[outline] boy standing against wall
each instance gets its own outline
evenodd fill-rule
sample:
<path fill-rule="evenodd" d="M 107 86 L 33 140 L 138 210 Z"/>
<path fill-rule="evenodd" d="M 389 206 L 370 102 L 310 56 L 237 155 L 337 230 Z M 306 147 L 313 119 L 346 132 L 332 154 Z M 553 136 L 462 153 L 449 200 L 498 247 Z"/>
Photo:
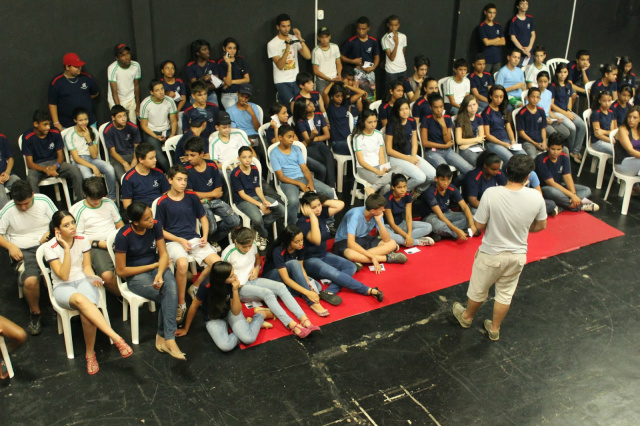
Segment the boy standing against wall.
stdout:
<path fill-rule="evenodd" d="M 342 65 L 340 57 L 340 51 L 337 45 L 330 43 L 331 37 L 330 30 L 326 27 L 321 27 L 318 31 L 317 37 L 319 44 L 312 50 L 312 59 L 313 73 L 316 77 L 316 88 L 319 93 L 322 93 L 329 83 L 333 81 L 340 81 L 340 76 L 342 69 Z"/>
<path fill-rule="evenodd" d="M 136 123 L 137 115 L 140 110 L 140 94 L 139 81 L 141 77 L 141 68 L 138 62 L 131 60 L 131 48 L 122 42 L 114 47 L 114 55 L 116 59 L 108 68 L 108 99 L 109 109 L 116 105 L 121 105 L 127 110 L 130 122 Z"/>
<path fill-rule="evenodd" d="M 367 17 L 363 16 L 356 21 L 356 35 L 347 40 L 343 45 L 341 51 L 341 62 L 354 66 L 357 81 L 361 89 L 365 90 L 368 94 L 368 98 L 369 102 L 374 102 L 376 95 L 375 70 L 379 64 L 380 58 L 380 50 L 377 39 L 367 35 L 370 29 L 370 22 Z"/>

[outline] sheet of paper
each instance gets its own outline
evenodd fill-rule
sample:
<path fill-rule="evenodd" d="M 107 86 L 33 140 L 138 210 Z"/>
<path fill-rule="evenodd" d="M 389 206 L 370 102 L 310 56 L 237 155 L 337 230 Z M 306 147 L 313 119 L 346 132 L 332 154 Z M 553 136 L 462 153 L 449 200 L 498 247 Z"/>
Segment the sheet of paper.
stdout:
<path fill-rule="evenodd" d="M 370 271 L 374 272 L 375 271 L 375 267 L 372 265 L 370 266 L 369 267 Z M 384 264 L 380 263 L 381 271 L 385 271 L 385 269 Z"/>
<path fill-rule="evenodd" d="M 364 68 L 369 68 L 373 66 L 375 64 L 371 63 L 373 62 L 365 61 L 362 66 Z"/>
<path fill-rule="evenodd" d="M 314 121 L 313 119 L 309 119 L 308 122 L 310 130 L 311 131 L 312 131 L 316 128 L 315 125 Z"/>
<path fill-rule="evenodd" d="M 416 247 L 412 247 L 404 250 L 406 254 L 414 254 L 420 252 L 420 251 L 421 250 Z"/>
<path fill-rule="evenodd" d="M 277 204 L 279 204 L 277 200 L 272 201 L 274 202 L 270 202 L 270 207 L 275 207 L 279 205 Z"/>
<path fill-rule="evenodd" d="M 522 150 L 522 145 L 518 143 L 515 144 L 509 147 L 509 149 L 516 151 L 518 150 Z"/>
<path fill-rule="evenodd" d="M 211 77 L 211 81 L 215 88 L 219 88 L 223 83 L 223 81 L 221 80 L 216 76 L 212 74 Z"/>
<path fill-rule="evenodd" d="M 252 309 L 257 307 L 261 307 L 264 305 L 259 301 L 253 301 L 251 302 L 246 302 L 245 305 L 248 309 Z"/>
<path fill-rule="evenodd" d="M 94 275 L 85 275 L 85 278 L 91 283 L 98 281 L 98 282 L 103 283 L 105 282 L 99 277 Z"/>
<path fill-rule="evenodd" d="M 383 164 L 382 164 L 378 166 L 380 171 L 387 169 L 391 169 L 390 163 L 388 162 Z"/>
<path fill-rule="evenodd" d="M 483 152 L 483 150 L 482 146 L 475 145 L 477 146 L 473 146 L 469 148 L 468 148 L 471 152 L 475 152 L 478 153 Z"/>
<path fill-rule="evenodd" d="M 275 114 L 271 116 L 271 120 L 275 121 L 276 123 L 278 128 L 280 127 L 282 123 L 280 121 L 277 115 Z"/>

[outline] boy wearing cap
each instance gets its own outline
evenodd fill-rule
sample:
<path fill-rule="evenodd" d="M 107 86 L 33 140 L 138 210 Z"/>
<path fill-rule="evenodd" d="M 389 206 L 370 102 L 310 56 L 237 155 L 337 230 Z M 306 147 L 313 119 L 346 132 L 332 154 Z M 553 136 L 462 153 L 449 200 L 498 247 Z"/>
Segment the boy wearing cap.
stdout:
<path fill-rule="evenodd" d="M 163 144 L 167 139 L 176 135 L 178 126 L 177 121 L 177 109 L 174 101 L 165 95 L 164 86 L 162 82 L 154 79 L 149 83 L 150 95 L 142 103 L 140 111 L 140 126 L 143 132 L 144 141 L 152 144 L 156 149 L 158 164 L 163 171 L 167 172 L 170 166 L 168 161 L 162 149 Z"/>
<path fill-rule="evenodd" d="M 236 104 L 228 108 L 227 112 L 231 119 L 232 127 L 243 130 L 252 141 L 257 141 L 258 137 L 259 137 L 257 132 L 262 123 L 260 123 L 258 106 L 254 103 L 249 102 L 253 92 L 252 86 L 247 83 L 240 85 L 238 91 L 238 100 Z"/>
<path fill-rule="evenodd" d="M 232 161 L 237 159 L 239 147 L 245 146 L 251 147 L 250 141 L 240 132 L 232 130 L 232 120 L 227 112 L 221 111 L 218 116 L 218 123 L 215 128 L 218 132 L 215 138 L 212 136 L 210 139 L 210 147 L 209 151 L 212 159 L 216 162 L 220 169 L 225 161 Z M 256 155 L 254 151 L 253 155 Z"/>
<path fill-rule="evenodd" d="M 314 48 L 312 52 L 312 59 L 313 73 L 316 77 L 316 91 L 323 93 L 328 84 L 332 81 L 341 81 L 340 76 L 342 66 L 339 47 L 336 44 L 330 43 L 331 37 L 330 30 L 326 27 L 321 27 L 318 31 L 317 37 L 319 45 Z"/>
<path fill-rule="evenodd" d="M 131 60 L 130 47 L 123 43 L 114 46 L 114 55 L 116 59 L 108 68 L 108 97 L 109 109 L 117 104 L 121 105 L 127 110 L 130 122 L 135 123 L 140 109 L 140 94 L 139 81 L 141 77 L 141 68 L 138 62 Z"/>
<path fill-rule="evenodd" d="M 89 123 L 95 126 L 97 119 L 93 109 L 93 105 L 92 100 L 99 96 L 99 91 L 98 86 L 92 76 L 87 73 L 81 71 L 86 62 L 81 61 L 78 55 L 74 53 L 66 53 L 63 58 L 64 71 L 53 78 L 49 87 L 48 96 L 49 109 L 53 122 L 53 126 L 60 131 L 75 125 L 72 113 L 75 108 L 80 107 L 84 108 L 89 114 Z"/>
<path fill-rule="evenodd" d="M 191 120 L 198 117 L 204 117 L 206 124 L 205 130 L 202 132 L 201 137 L 206 141 L 208 140 L 210 135 L 214 132 L 216 121 L 219 111 L 218 105 L 207 101 L 208 91 L 206 84 L 202 81 L 196 80 L 190 85 L 191 95 L 191 105 L 184 110 L 182 121 L 182 129 L 189 129 Z"/>

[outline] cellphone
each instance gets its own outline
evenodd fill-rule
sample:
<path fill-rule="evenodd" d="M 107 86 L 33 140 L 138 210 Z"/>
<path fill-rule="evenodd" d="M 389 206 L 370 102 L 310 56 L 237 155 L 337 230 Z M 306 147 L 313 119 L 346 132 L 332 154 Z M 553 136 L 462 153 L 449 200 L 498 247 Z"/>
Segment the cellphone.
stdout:
<path fill-rule="evenodd" d="M 230 57 L 229 53 L 227 52 L 225 52 L 225 57 Z"/>

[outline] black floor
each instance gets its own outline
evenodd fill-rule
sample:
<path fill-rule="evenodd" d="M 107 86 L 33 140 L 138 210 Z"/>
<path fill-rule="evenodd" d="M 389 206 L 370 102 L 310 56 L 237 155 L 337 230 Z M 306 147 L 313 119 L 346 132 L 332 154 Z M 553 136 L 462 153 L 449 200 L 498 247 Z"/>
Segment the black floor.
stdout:
<path fill-rule="evenodd" d="M 640 200 L 632 200 L 629 216 L 620 216 L 621 200 L 614 193 L 596 215 L 627 235 L 526 266 L 498 342 L 491 342 L 482 328 L 482 320 L 491 315 L 491 306 L 483 305 L 471 330 L 459 328 L 451 313 L 452 301 L 465 300 L 466 283 L 324 326 L 322 333 L 303 340 L 287 337 L 252 348 L 224 354 L 216 349 L 198 318 L 189 335 L 178 342 L 190 360 L 183 364 L 154 350 L 155 314 L 142 310 L 140 343 L 131 358 L 122 360 L 103 334 L 98 336 L 97 349 L 101 370 L 95 377 L 86 374 L 80 323 L 73 323 L 75 360 L 68 360 L 49 305 L 45 308 L 44 333 L 28 341 L 12 358 L 16 377 L 0 382 L 0 425 L 263 425 L 581 425 L 635 425 L 640 416 L 639 389 L 640 296 L 635 268 L 640 232 Z M 0 269 L 5 277 L 0 290 L 0 313 L 25 326 L 28 308 L 17 296 L 17 288 L 3 254 Z M 122 323 L 120 304 L 112 297 L 108 300 L 113 327 L 130 341 L 129 323 Z M 586 171 L 580 182 L 595 187 L 594 177 Z M 592 198 L 600 203 L 605 191 L 596 190 Z"/>

